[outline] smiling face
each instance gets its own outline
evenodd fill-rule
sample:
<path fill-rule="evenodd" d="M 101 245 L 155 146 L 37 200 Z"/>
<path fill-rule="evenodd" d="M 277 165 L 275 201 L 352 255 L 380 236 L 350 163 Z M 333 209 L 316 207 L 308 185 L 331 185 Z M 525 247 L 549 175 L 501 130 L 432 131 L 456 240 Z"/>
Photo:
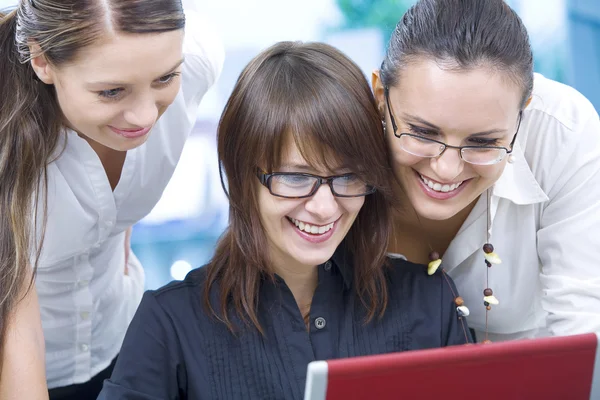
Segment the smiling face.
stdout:
<path fill-rule="evenodd" d="M 347 234 L 365 201 L 365 197 L 356 197 L 346 198 L 334 197 L 328 185 L 322 185 L 312 197 L 300 199 L 290 199 L 273 196 L 266 187 L 260 184 L 257 179 L 260 216 L 269 245 L 269 255 L 275 269 L 299 272 L 305 272 L 330 259 L 338 246 Z M 293 172 L 308 173 L 320 176 L 339 175 L 350 172 L 346 170 L 334 171 L 316 170 L 305 161 L 293 142 L 287 145 L 282 157 L 281 167 L 277 168 L 277 172 Z"/>
<path fill-rule="evenodd" d="M 502 75 L 484 67 L 466 71 L 453 71 L 440 68 L 435 62 L 425 60 L 409 64 L 402 70 L 398 85 L 389 89 L 390 106 L 398 128 L 397 134 L 408 133 L 440 141 L 452 146 L 500 146 L 508 149 L 517 129 L 520 102 L 522 94 L 520 88 Z M 394 172 L 407 197 L 419 215 L 432 220 L 445 220 L 453 217 L 472 203 L 501 176 L 507 161 L 507 157 L 497 164 L 484 166 L 472 165 L 462 160 L 458 150 L 449 148 L 439 157 L 427 158 L 415 156 L 404 150 L 400 145 L 400 141 L 394 134 L 388 111 L 386 115 L 387 121 L 387 140 L 392 152 Z M 376 77 L 374 84 L 380 106 L 386 104 L 381 83 Z"/>
<path fill-rule="evenodd" d="M 44 57 L 38 57 L 32 60 L 32 66 L 42 81 L 55 87 L 59 104 L 66 120 L 66 124 L 85 138 L 108 148 L 120 151 L 125 151 L 136 147 L 145 142 L 151 129 L 157 120 L 174 100 L 179 90 L 183 39 L 183 29 L 155 34 L 106 34 L 102 40 L 83 49 L 74 62 L 55 67 L 45 62 Z"/>

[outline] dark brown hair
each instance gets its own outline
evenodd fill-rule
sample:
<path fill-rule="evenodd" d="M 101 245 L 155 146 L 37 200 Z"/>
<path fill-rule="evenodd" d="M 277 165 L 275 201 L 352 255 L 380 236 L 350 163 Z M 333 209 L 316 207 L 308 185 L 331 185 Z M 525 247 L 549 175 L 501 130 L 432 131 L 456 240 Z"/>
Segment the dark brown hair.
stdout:
<path fill-rule="evenodd" d="M 395 86 L 400 76 L 402 68 L 414 60 L 422 58 L 433 60 L 443 67 L 450 69 L 468 69 L 484 66 L 504 73 L 522 89 L 522 109 L 533 90 L 533 56 L 527 31 L 519 16 L 502 0 L 420 0 L 409 9 L 398 23 L 389 41 L 386 55 L 381 67 L 381 80 L 385 86 Z"/>
<path fill-rule="evenodd" d="M 29 62 L 32 57 L 44 56 L 51 65 L 58 67 L 75 60 L 81 49 L 94 43 L 107 32 L 138 33 L 171 31 L 183 28 L 185 20 L 180 0 L 131 0 L 125 1 L 105 0 L 21 0 L 15 10 L 7 14 L 0 14 L 0 253 L 0 362 L 9 315 L 26 283 L 27 267 L 36 269 L 42 244 L 37 242 L 36 237 L 43 238 L 46 215 L 45 190 L 47 183 L 47 166 L 56 151 L 64 126 L 54 87 L 42 83 L 35 74 Z M 40 54 L 30 54 L 31 44 L 39 44 Z M 38 224 L 38 203 L 44 207 Z M 36 232 L 36 226 L 41 227 L 40 232 Z"/>
<path fill-rule="evenodd" d="M 384 270 L 386 250 L 391 227 L 390 221 L 389 180 L 393 174 L 387 162 L 388 158 L 380 115 L 368 83 L 358 66 L 342 53 L 329 45 L 317 43 L 281 42 L 260 53 L 243 70 L 225 107 L 218 129 L 218 155 L 227 179 L 230 204 L 230 224 L 218 244 L 214 257 L 208 265 L 204 301 L 210 312 L 234 331 L 230 312 L 232 308 L 240 319 L 262 331 L 256 312 L 261 279 L 274 277 L 267 254 L 267 241 L 259 215 L 257 165 L 269 172 L 277 170 L 287 141 L 293 140 L 303 157 L 313 166 L 332 170 L 341 166 L 348 168 L 377 189 L 375 193 L 366 197 L 364 205 L 345 239 L 354 259 L 354 287 L 360 299 L 367 309 L 367 321 L 384 312 L 388 299 Z M 211 289 L 219 288 L 217 311 L 210 301 Z"/>

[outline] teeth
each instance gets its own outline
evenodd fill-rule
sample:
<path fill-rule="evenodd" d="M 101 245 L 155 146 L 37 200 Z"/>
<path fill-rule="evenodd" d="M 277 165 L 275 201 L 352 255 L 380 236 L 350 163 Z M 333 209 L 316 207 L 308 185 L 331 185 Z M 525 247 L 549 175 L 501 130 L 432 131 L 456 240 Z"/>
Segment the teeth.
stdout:
<path fill-rule="evenodd" d="M 442 192 L 449 192 L 454 190 L 458 188 L 464 181 L 450 185 L 446 184 L 443 185 L 439 183 L 431 181 L 424 177 L 425 176 L 420 175 L 421 178 L 424 183 L 430 188 L 435 191 Z"/>
<path fill-rule="evenodd" d="M 322 234 L 328 231 L 333 228 L 334 223 L 331 223 L 327 225 L 321 226 L 313 225 L 294 219 L 295 218 L 290 218 L 291 221 L 302 231 L 313 234 Z"/>

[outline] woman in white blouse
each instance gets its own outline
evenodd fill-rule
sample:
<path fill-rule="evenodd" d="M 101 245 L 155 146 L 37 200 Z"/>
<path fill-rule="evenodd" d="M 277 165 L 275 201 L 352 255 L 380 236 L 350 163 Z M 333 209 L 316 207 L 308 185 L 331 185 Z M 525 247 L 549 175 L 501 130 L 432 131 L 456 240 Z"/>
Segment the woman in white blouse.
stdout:
<path fill-rule="evenodd" d="M 392 35 L 381 70 L 373 74 L 373 85 L 393 155 L 398 195 L 402 208 L 395 221 L 396 231 L 388 251 L 426 265 L 430 273 L 439 265 L 452 276 L 470 312 L 468 321 L 480 342 L 600 331 L 600 270 L 597 265 L 600 254 L 600 124 L 598 115 L 591 103 L 574 89 L 533 73 L 532 54 L 527 33 L 519 17 L 502 0 L 470 1 L 448 0 L 420 0 L 402 18 Z"/>
<path fill-rule="evenodd" d="M 104 378 L 109 376 L 126 330 L 144 290 L 144 271 L 128 245 L 131 226 L 148 214 L 159 199 L 173 172 L 194 122 L 199 103 L 220 72 L 223 60 L 223 50 L 213 33 L 191 15 L 184 16 L 180 0 L 157 0 L 140 2 L 63 0 L 23 0 L 0 26 L 2 45 L 0 98 L 12 101 L 2 105 L 0 115 L 1 193 L 0 215 L 10 215 L 11 219 L 2 219 L 2 256 L 12 256 L 12 265 L 2 263 L 2 272 L 37 266 L 36 288 L 40 303 L 46 350 L 46 373 L 51 399 L 91 399 L 97 396 Z M 28 238 L 38 238 L 37 242 L 30 245 Z M 33 214 L 31 204 L 38 204 Z"/>

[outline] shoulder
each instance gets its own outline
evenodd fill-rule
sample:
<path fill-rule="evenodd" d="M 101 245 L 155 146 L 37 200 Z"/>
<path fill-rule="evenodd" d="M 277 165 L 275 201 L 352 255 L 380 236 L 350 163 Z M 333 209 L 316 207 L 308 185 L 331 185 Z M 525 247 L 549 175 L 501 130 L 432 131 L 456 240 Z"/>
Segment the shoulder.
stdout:
<path fill-rule="evenodd" d="M 394 258 L 388 257 L 388 265 L 387 274 L 391 292 L 401 292 L 412 297 L 424 298 L 433 296 L 437 297 L 443 293 L 445 285 L 443 285 L 445 277 L 451 281 L 449 276 L 444 277 L 440 268 L 431 276 L 427 274 L 427 269 L 426 265 L 416 264 L 400 258 Z"/>
<path fill-rule="evenodd" d="M 565 84 L 549 79 L 539 74 L 535 74 L 534 85 L 531 103 L 524 112 L 531 112 L 540 114 L 540 118 L 553 119 L 560 123 L 567 129 L 576 131 L 582 120 L 585 121 L 597 114 L 593 105 L 586 97 L 574 88 Z"/>
<path fill-rule="evenodd" d="M 189 77 L 196 81 L 200 80 L 205 83 L 206 87 L 210 87 L 216 80 L 222 71 L 225 55 L 223 44 L 215 27 L 204 17 L 198 13 L 193 11 L 186 11 L 186 24 L 183 51 L 185 59 L 184 66 Z"/>
<path fill-rule="evenodd" d="M 532 102 L 524 111 L 521 129 L 518 134 L 518 140 L 524 152 L 525 157 L 534 175 L 546 193 L 550 191 L 559 177 L 566 172 L 579 170 L 583 160 L 600 159 L 600 124 L 597 112 L 589 100 L 575 89 L 571 87 L 536 74 Z"/>
<path fill-rule="evenodd" d="M 173 281 L 155 290 L 149 290 L 145 293 L 143 301 L 147 302 L 148 306 L 158 307 L 168 314 L 176 314 L 189 315 L 189 310 L 197 310 L 202 307 L 202 303 L 206 270 L 203 266 L 191 271 L 183 281 Z"/>
<path fill-rule="evenodd" d="M 543 136 L 545 140 L 552 139 L 562 143 L 577 139 L 583 136 L 593 134 L 585 129 L 590 120 L 598 120 L 598 115 L 593 105 L 588 99 L 575 89 L 571 87 L 536 74 L 531 102 L 524 112 L 523 124 L 524 138 L 528 141 L 537 139 Z"/>

